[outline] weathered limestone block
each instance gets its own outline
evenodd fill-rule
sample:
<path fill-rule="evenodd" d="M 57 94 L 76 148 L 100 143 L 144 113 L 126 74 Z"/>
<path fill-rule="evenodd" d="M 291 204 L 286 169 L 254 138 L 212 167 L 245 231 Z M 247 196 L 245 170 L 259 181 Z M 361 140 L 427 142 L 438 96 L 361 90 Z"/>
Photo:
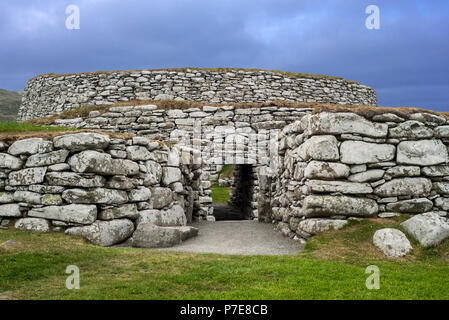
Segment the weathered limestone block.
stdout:
<path fill-rule="evenodd" d="M 133 178 L 129 178 L 125 176 L 112 176 L 106 183 L 106 187 L 108 188 L 124 190 L 130 190 L 135 188 L 139 185 L 137 180 Z"/>
<path fill-rule="evenodd" d="M 304 142 L 297 150 L 298 154 L 302 159 L 306 161 L 310 159 L 324 161 L 334 161 L 339 160 L 339 154 L 337 140 L 334 136 L 313 136 Z"/>
<path fill-rule="evenodd" d="M 392 258 L 396 258 L 404 256 L 408 254 L 412 250 L 412 246 L 407 238 L 404 233 L 399 230 L 390 228 L 384 228 L 376 231 L 373 237 L 373 244 L 381 250 L 387 256 Z"/>
<path fill-rule="evenodd" d="M 26 163 L 25 166 L 28 167 L 35 167 L 48 166 L 65 162 L 66 159 L 69 154 L 69 150 L 58 150 L 53 152 L 45 153 L 40 153 L 32 155 L 28 158 Z"/>
<path fill-rule="evenodd" d="M 306 167 L 304 172 L 304 176 L 309 179 L 319 179 L 328 180 L 343 178 L 348 178 L 350 171 L 349 166 L 344 164 L 328 162 L 312 161 Z"/>
<path fill-rule="evenodd" d="M 71 172 L 50 172 L 46 174 L 46 180 L 49 185 L 59 186 L 80 187 L 88 188 L 101 187 L 105 185 L 106 180 L 104 177 L 95 175 L 91 177 L 84 177 L 79 174 Z"/>
<path fill-rule="evenodd" d="M 39 218 L 24 218 L 17 220 L 14 226 L 17 229 L 24 231 L 38 232 L 42 232 L 45 233 L 50 231 L 50 224 L 48 220 Z"/>
<path fill-rule="evenodd" d="M 109 154 L 92 151 L 83 151 L 73 156 L 69 159 L 69 163 L 73 171 L 80 173 L 94 173 L 106 175 L 135 175 L 139 173 L 139 165 L 135 162 L 125 159 L 113 159 Z"/>
<path fill-rule="evenodd" d="M 47 167 L 37 167 L 33 168 L 23 169 L 18 171 L 14 171 L 9 174 L 9 184 L 13 186 L 22 185 L 26 185 L 39 184 L 44 181 L 45 174 L 47 170 Z"/>
<path fill-rule="evenodd" d="M 349 216 L 357 216 L 364 217 L 371 216 L 378 213 L 379 209 L 376 201 L 364 198 L 357 198 L 345 196 L 326 196 L 312 195 L 306 197 L 303 204 L 303 212 L 306 217 L 326 217 L 338 215 Z"/>
<path fill-rule="evenodd" d="M 446 119 L 444 116 L 440 116 L 429 113 L 415 113 L 410 115 L 410 119 L 419 121 L 428 124 L 440 125 L 446 123 Z"/>
<path fill-rule="evenodd" d="M 416 166 L 396 166 L 391 168 L 387 169 L 386 174 L 393 178 L 402 177 L 412 177 L 419 176 L 421 175 L 421 171 L 420 167 Z"/>
<path fill-rule="evenodd" d="M 334 193 L 339 192 L 345 194 L 365 194 L 372 193 L 373 191 L 372 187 L 368 184 L 357 183 L 340 181 L 330 181 L 314 180 L 310 180 L 306 183 L 310 192 L 321 193 Z"/>
<path fill-rule="evenodd" d="M 128 196 L 126 191 L 112 189 L 98 188 L 93 189 L 70 189 L 66 190 L 62 193 L 62 197 L 65 201 L 69 203 L 84 204 L 125 204 L 128 200 Z"/>
<path fill-rule="evenodd" d="M 437 166 L 427 166 L 422 168 L 422 171 L 425 176 L 432 177 L 440 177 L 449 176 L 449 165 L 439 165 Z"/>
<path fill-rule="evenodd" d="M 0 205 L 0 217 L 20 217 L 22 216 L 19 205 L 14 203 L 10 203 L 12 204 L 6 204 Z"/>
<path fill-rule="evenodd" d="M 413 214 L 429 212 L 432 209 L 433 205 L 432 201 L 431 201 L 426 198 L 422 198 L 420 199 L 416 199 L 401 201 L 394 203 L 390 203 L 386 205 L 386 210 L 392 212 L 409 213 L 413 213 Z"/>
<path fill-rule="evenodd" d="M 126 148 L 127 155 L 129 159 L 137 161 L 144 161 L 152 159 L 154 159 L 154 155 L 150 152 L 149 152 L 147 148 L 143 146 L 130 146 Z"/>
<path fill-rule="evenodd" d="M 46 141 L 41 138 L 31 138 L 29 139 L 19 140 L 15 142 L 9 147 L 8 152 L 12 155 L 30 155 L 38 153 L 44 153 L 52 151 L 53 147 L 52 143 L 50 141 Z"/>
<path fill-rule="evenodd" d="M 429 179 L 423 178 L 401 178 L 397 179 L 394 179 L 378 187 L 374 191 L 374 193 L 382 197 L 407 196 L 428 196 L 432 189 L 432 183 Z"/>
<path fill-rule="evenodd" d="M 87 224 L 91 224 L 96 220 L 97 214 L 97 209 L 96 205 L 92 205 L 70 204 L 71 205 L 57 206 L 50 206 L 39 208 L 34 208 L 28 212 L 28 216 L 33 217 L 38 217 L 53 220 L 57 220 L 72 223 Z"/>
<path fill-rule="evenodd" d="M 14 194 L 14 201 L 17 202 L 22 202 L 32 204 L 41 204 L 41 194 L 33 192 L 27 191 L 16 191 Z"/>
<path fill-rule="evenodd" d="M 448 151 L 446 146 L 439 140 L 422 140 L 418 141 L 405 141 L 401 142 L 398 146 L 397 162 L 400 164 L 413 165 L 427 166 L 431 166 L 440 164 L 448 162 Z"/>
<path fill-rule="evenodd" d="M 105 221 L 96 221 L 92 224 L 88 226 L 68 228 L 65 232 L 65 234 L 75 236 L 80 236 L 84 238 L 91 243 L 96 245 L 103 246 L 111 246 L 120 243 L 124 241 L 132 235 L 134 230 L 134 225 L 131 220 L 125 219 L 115 219 L 117 220 Z"/>
<path fill-rule="evenodd" d="M 129 201 L 134 202 L 138 202 L 147 201 L 151 199 L 152 198 L 152 194 L 151 190 L 145 187 L 140 187 L 129 191 Z"/>
<path fill-rule="evenodd" d="M 172 183 L 181 181 L 182 176 L 181 171 L 179 168 L 169 167 L 166 167 L 162 168 L 162 184 L 165 186 L 167 186 L 171 184 Z"/>
<path fill-rule="evenodd" d="M 445 139 L 449 138 L 449 125 L 445 125 L 447 126 L 442 126 L 435 128 L 434 132 L 435 136 L 435 137 L 440 138 L 445 138 Z"/>
<path fill-rule="evenodd" d="M 151 223 L 158 226 L 162 227 L 181 226 L 186 226 L 187 220 L 184 211 L 182 207 L 178 205 L 174 205 L 173 207 L 168 209 L 162 210 L 148 210 L 140 211 L 139 214 L 140 215 L 137 221 L 138 224 L 143 223 Z"/>
<path fill-rule="evenodd" d="M 344 141 L 340 147 L 341 158 L 341 162 L 348 164 L 362 164 L 384 162 L 394 160 L 396 152 L 396 148 L 394 145 L 384 144 L 369 143 L 360 141 Z"/>
<path fill-rule="evenodd" d="M 147 170 L 147 172 L 143 175 L 144 181 L 145 186 L 149 186 L 159 184 L 161 180 L 162 176 L 162 169 L 161 165 L 157 162 L 149 160 L 145 163 Z"/>
<path fill-rule="evenodd" d="M 41 198 L 41 204 L 45 206 L 57 205 L 61 205 L 63 203 L 61 195 L 57 194 L 43 194 Z"/>
<path fill-rule="evenodd" d="M 388 128 L 386 124 L 370 122 L 363 117 L 352 113 L 331 113 L 323 112 L 308 117 L 305 121 L 307 121 L 306 130 L 309 135 L 318 134 L 357 134 L 370 137 L 379 138 L 383 138 L 387 136 Z"/>
<path fill-rule="evenodd" d="M 131 241 L 133 247 L 144 248 L 161 248 L 170 247 L 175 245 L 181 243 L 182 234 L 180 230 L 175 228 L 170 228 L 158 227 L 151 223 L 139 223 L 133 235 Z"/>
<path fill-rule="evenodd" d="M 386 171 L 378 169 L 373 169 L 375 170 L 370 170 L 349 176 L 348 180 L 352 182 L 364 183 L 365 182 L 377 181 L 382 179 Z"/>
<path fill-rule="evenodd" d="M 449 195 L 449 182 L 434 182 L 433 184 L 433 188 L 438 194 L 443 195 Z"/>
<path fill-rule="evenodd" d="M 8 192 L 4 192 L 0 191 L 0 204 L 10 203 L 14 202 L 14 193 Z"/>
<path fill-rule="evenodd" d="M 322 219 L 315 218 L 303 220 L 299 222 L 298 229 L 299 229 L 313 235 L 331 230 L 339 230 L 343 228 L 348 222 L 347 220 L 327 219 Z"/>
<path fill-rule="evenodd" d="M 433 137 L 433 129 L 426 127 L 422 122 L 416 121 L 407 121 L 400 124 L 396 127 L 390 129 L 389 134 L 389 138 L 397 138 L 418 139 L 427 139 Z"/>
<path fill-rule="evenodd" d="M 136 219 L 140 216 L 139 215 L 137 209 L 137 205 L 135 204 L 127 203 L 129 204 L 125 204 L 115 207 L 110 207 L 100 210 L 98 217 L 99 220 L 110 220 L 123 218 Z"/>
<path fill-rule="evenodd" d="M 3 168 L 15 170 L 21 169 L 23 165 L 23 161 L 20 159 L 10 155 L 6 153 L 0 153 L 0 168 Z"/>
<path fill-rule="evenodd" d="M 434 201 L 436 207 L 440 209 L 445 211 L 449 211 L 449 198 L 445 198 L 441 197 L 440 198 L 436 198 Z"/>
<path fill-rule="evenodd" d="M 441 217 L 437 214 L 432 212 L 428 212 L 423 214 L 417 215 L 400 224 L 409 234 L 416 238 L 423 247 L 433 247 L 437 245 L 446 238 L 449 237 L 449 224 L 446 218 Z"/>
<path fill-rule="evenodd" d="M 55 137 L 53 140 L 54 147 L 60 149 L 67 149 L 73 151 L 81 151 L 91 149 L 93 150 L 98 149 L 104 149 L 108 147 L 110 141 L 109 137 L 101 134 L 95 133 L 77 133 L 75 134 L 66 134 L 59 136 Z"/>
<path fill-rule="evenodd" d="M 173 193 L 171 189 L 170 188 L 156 187 L 155 187 L 151 189 L 151 190 L 153 197 L 153 208 L 156 209 L 161 209 L 171 204 L 173 200 Z"/>

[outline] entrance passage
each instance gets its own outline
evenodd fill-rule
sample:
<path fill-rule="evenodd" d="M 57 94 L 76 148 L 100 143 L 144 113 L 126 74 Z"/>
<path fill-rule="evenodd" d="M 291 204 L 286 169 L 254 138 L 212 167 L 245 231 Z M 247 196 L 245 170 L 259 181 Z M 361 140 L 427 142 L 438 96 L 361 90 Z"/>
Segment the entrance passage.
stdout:
<path fill-rule="evenodd" d="M 219 184 L 214 187 L 213 192 L 214 203 L 213 204 L 215 221 L 232 220 L 250 220 L 257 217 L 254 210 L 257 205 L 256 193 L 257 191 L 257 179 L 253 165 L 243 164 L 241 165 L 233 165 L 230 171 L 228 166 L 224 166 L 222 172 L 226 172 L 226 177 L 219 176 Z M 220 186 L 220 182 L 225 180 L 223 178 L 231 179 L 231 188 Z M 227 193 L 228 197 L 225 197 L 225 193 Z"/>

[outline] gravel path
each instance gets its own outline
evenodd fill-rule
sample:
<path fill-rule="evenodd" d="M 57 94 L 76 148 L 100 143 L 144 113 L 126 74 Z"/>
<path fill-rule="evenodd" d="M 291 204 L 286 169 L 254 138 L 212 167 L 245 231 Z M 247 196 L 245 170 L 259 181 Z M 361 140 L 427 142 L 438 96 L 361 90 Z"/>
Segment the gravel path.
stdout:
<path fill-rule="evenodd" d="M 261 223 L 256 221 L 242 220 L 238 221 L 229 221 L 203 222 L 192 225 L 199 228 L 199 233 L 197 237 L 188 240 L 174 247 L 161 249 L 165 251 L 178 251 L 202 253 L 232 254 L 241 255 L 294 255 L 301 251 L 303 247 L 299 242 L 282 236 L 279 232 L 274 230 L 272 224 Z"/>

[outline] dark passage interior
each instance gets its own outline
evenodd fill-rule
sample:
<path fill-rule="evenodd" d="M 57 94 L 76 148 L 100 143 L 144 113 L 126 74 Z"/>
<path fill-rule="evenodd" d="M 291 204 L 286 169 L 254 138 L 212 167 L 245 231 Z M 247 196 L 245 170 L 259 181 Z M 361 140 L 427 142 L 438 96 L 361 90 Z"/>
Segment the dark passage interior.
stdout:
<path fill-rule="evenodd" d="M 247 220 L 252 219 L 252 203 L 254 198 L 255 188 L 254 170 L 252 165 L 243 164 L 241 165 L 234 165 L 233 178 L 230 190 L 230 200 L 226 203 L 214 203 L 214 216 L 217 221 L 224 220 Z"/>

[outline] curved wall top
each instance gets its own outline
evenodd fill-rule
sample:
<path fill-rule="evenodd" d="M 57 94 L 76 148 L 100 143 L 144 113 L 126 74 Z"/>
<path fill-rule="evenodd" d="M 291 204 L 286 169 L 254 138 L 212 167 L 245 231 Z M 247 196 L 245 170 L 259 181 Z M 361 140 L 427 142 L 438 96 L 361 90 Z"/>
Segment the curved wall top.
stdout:
<path fill-rule="evenodd" d="M 264 102 L 276 100 L 316 102 L 339 104 L 377 105 L 377 99 L 375 90 L 367 86 L 340 78 L 267 71 L 257 71 L 233 69 L 169 69 L 161 70 L 94 72 L 66 75 L 45 74 L 30 79 L 25 88 L 25 92 L 17 119 L 22 120 L 47 116 L 83 106 L 112 104 L 121 101 L 127 101 L 137 99 L 151 99 L 158 100 L 173 99 L 206 102 L 226 103 L 249 102 Z"/>

